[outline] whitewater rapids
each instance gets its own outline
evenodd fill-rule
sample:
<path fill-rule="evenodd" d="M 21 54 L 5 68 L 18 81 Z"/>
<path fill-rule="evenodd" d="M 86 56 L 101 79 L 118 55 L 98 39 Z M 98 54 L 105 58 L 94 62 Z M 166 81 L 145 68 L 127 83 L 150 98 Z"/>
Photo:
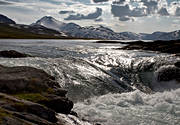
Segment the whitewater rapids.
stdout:
<path fill-rule="evenodd" d="M 169 54 L 163 54 L 147 51 L 126 51 L 115 49 L 124 46 L 120 44 L 101 44 L 93 43 L 96 41 L 74 40 L 0 40 L 1 50 L 7 50 L 11 49 L 30 54 L 37 57 L 29 58 L 14 59 L 6 58 L 0 58 L 0 64 L 7 66 L 29 66 L 42 69 L 48 73 L 56 77 L 56 78 L 62 87 L 68 90 L 68 95 L 66 95 L 76 103 L 73 110 L 78 113 L 80 118 L 88 121 L 91 123 L 99 123 L 103 125 L 162 125 L 166 124 L 171 125 L 178 125 L 180 122 L 180 84 L 178 78 L 180 71 L 180 69 L 174 65 L 175 62 L 180 61 L 180 58 Z"/>

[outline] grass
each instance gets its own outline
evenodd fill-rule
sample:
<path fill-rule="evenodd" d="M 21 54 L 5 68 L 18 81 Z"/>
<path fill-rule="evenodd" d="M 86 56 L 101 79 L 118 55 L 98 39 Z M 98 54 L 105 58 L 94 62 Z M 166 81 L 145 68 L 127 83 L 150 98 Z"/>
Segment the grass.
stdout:
<path fill-rule="evenodd" d="M 29 101 L 36 102 L 44 100 L 49 100 L 47 98 L 42 95 L 38 93 L 24 93 L 26 94 L 22 93 L 24 94 L 19 94 L 13 95 L 16 97 L 20 99 L 28 100 Z"/>
<path fill-rule="evenodd" d="M 31 31 L 36 31 L 36 29 L 32 27 L 28 29 L 23 28 L 19 29 L 20 28 L 15 27 L 5 24 L 0 23 L 0 39 L 77 39 L 92 40 L 96 40 L 92 38 L 78 38 L 68 37 L 58 36 L 54 36 L 54 34 L 58 34 L 58 31 L 57 31 L 50 29 L 45 28 L 44 27 L 43 32 L 47 33 L 45 34 L 37 34 Z"/>
<path fill-rule="evenodd" d="M 57 39 L 62 38 L 64 37 L 60 37 L 46 34 L 42 35 L 43 34 L 36 34 L 24 29 L 19 29 L 15 27 L 12 27 L 8 25 L 4 24 L 0 24 L 0 30 L 1 28 L 0 33 L 0 38 L 5 38 L 20 39 L 27 39 L 25 38 L 34 39 Z M 49 33 L 52 34 L 52 32 Z"/>
<path fill-rule="evenodd" d="M 3 118 L 6 117 L 12 117 L 12 114 L 9 113 L 5 110 L 1 108 L 0 109 L 0 123 L 2 123 Z"/>

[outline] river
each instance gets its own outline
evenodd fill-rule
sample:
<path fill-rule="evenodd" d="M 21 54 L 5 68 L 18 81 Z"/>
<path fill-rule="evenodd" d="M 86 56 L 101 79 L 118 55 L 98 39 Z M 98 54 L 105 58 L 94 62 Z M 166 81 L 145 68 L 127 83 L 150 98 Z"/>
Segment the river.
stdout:
<path fill-rule="evenodd" d="M 180 69 L 174 66 L 175 62 L 180 61 L 180 58 L 170 54 L 165 54 L 148 51 L 124 50 L 119 50 L 116 48 L 121 48 L 125 44 L 113 44 L 95 43 L 95 40 L 17 40 L 0 39 L 0 50 L 17 50 L 17 51 L 33 55 L 35 57 L 13 59 L 7 58 L 0 58 L 0 64 L 7 66 L 29 66 L 45 70 L 48 73 L 56 77 L 57 80 L 62 87 L 68 90 L 67 96 L 75 103 L 73 110 L 77 112 L 80 118 L 88 121 L 92 123 L 99 123 L 103 125 L 162 125 L 166 124 L 171 125 L 176 125 L 180 123 L 180 85 L 175 78 Z"/>

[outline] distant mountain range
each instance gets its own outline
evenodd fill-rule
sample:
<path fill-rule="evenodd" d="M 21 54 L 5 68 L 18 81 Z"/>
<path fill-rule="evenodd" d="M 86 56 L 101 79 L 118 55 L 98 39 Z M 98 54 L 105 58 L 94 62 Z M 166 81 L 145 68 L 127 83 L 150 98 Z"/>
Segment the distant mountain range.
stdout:
<path fill-rule="evenodd" d="M 0 24 L 3 23 L 14 25 L 14 27 L 18 27 L 17 26 L 23 29 L 24 27 L 31 32 L 41 34 L 48 34 L 47 30 L 51 31 L 51 37 L 52 35 L 52 29 L 54 33 L 55 32 L 54 36 L 59 36 L 77 38 L 89 38 L 98 39 L 117 40 L 173 40 L 180 39 L 180 30 L 175 31 L 171 32 L 155 32 L 151 34 L 141 33 L 140 34 L 129 32 L 121 32 L 119 33 L 115 32 L 109 28 L 103 26 L 93 27 L 94 26 L 83 27 L 74 23 L 66 23 L 59 21 L 54 18 L 50 16 L 46 16 L 42 18 L 34 23 L 30 25 L 26 25 L 14 24 L 16 23 L 12 20 L 6 17 L 7 16 L 0 15 Z M 46 32 L 42 32 L 45 30 Z"/>
<path fill-rule="evenodd" d="M 51 39 L 66 38 L 67 36 L 65 34 L 55 30 L 51 29 L 45 27 L 40 25 L 36 25 L 32 26 L 30 25 L 16 24 L 15 21 L 14 21 L 3 15 L 0 15 L 0 38 L 17 38 L 21 39 L 30 38 L 34 39 L 35 38 L 48 39 L 46 38 Z"/>
<path fill-rule="evenodd" d="M 115 32 L 109 28 L 103 26 L 95 27 L 91 26 L 87 27 L 82 27 L 74 23 L 67 23 L 61 22 L 52 17 L 48 16 L 46 16 L 42 18 L 32 25 L 36 24 L 37 25 L 41 25 L 45 27 L 60 31 L 65 33 L 73 37 L 84 38 L 91 38 L 115 40 L 117 39 L 118 40 L 171 40 L 180 39 L 180 30 L 172 32 L 155 32 L 151 34 L 147 34 L 143 33 L 138 34 L 130 32 L 123 32 L 119 33 Z"/>

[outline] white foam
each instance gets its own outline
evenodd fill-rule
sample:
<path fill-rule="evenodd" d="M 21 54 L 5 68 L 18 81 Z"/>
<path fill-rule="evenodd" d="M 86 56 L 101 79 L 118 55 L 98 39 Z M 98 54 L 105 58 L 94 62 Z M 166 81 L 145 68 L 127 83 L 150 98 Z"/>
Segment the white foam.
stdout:
<path fill-rule="evenodd" d="M 147 95 L 137 90 L 133 92 L 129 93 L 117 94 L 109 94 L 102 96 L 86 100 L 86 101 L 75 104 L 74 109 L 79 115 L 80 113 L 81 118 L 86 119 L 93 123 L 94 123 L 98 122 L 103 124 L 104 125 L 158 125 L 156 124 L 161 125 L 167 124 L 176 125 L 180 122 L 180 89 L 177 89 L 173 91 L 165 91 L 161 93 L 159 92 L 151 95 Z"/>
<path fill-rule="evenodd" d="M 59 120 L 59 124 L 68 125 L 91 125 L 91 124 L 85 121 L 83 121 L 72 115 L 59 114 L 58 113 L 57 118 L 59 118 L 60 122 Z"/>

